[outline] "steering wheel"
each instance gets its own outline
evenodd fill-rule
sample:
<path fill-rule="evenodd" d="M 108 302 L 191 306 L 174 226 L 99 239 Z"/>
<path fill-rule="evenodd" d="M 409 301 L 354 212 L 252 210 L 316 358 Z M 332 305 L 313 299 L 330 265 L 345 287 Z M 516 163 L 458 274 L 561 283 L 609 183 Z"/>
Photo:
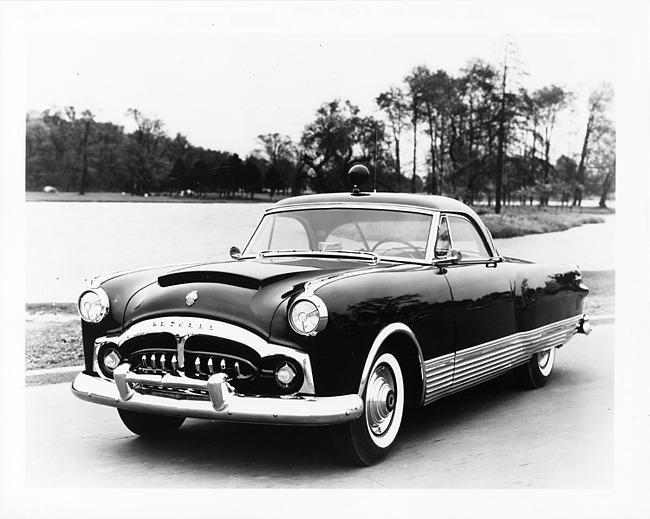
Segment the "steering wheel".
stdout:
<path fill-rule="evenodd" d="M 408 241 L 396 238 L 387 238 L 379 241 L 371 248 L 371 252 L 375 252 L 378 247 L 386 243 L 398 243 L 406 246 L 412 249 L 416 254 L 400 249 L 396 249 L 405 254 L 408 254 L 411 258 L 415 259 L 422 256 L 421 251 L 414 245 Z M 385 252 L 387 252 L 396 248 L 390 248 Z"/>

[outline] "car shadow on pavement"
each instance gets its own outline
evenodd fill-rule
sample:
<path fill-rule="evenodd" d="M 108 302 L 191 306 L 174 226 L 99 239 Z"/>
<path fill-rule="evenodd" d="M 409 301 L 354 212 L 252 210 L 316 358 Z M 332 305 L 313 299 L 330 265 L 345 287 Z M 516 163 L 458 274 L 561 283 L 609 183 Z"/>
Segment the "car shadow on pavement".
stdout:
<path fill-rule="evenodd" d="M 165 470 L 181 470 L 206 471 L 206 486 L 214 486 L 209 477 L 217 478 L 214 471 L 217 467 L 219 473 L 228 472 L 233 477 L 259 477 L 262 486 L 291 486 L 287 482 L 295 478 L 295 483 L 305 485 L 305 475 L 317 470 L 321 482 L 352 471 L 361 470 L 374 471 L 373 467 L 365 469 L 349 465 L 337 455 L 334 430 L 330 427 L 281 426 L 229 423 L 189 419 L 174 436 L 154 439 L 134 437 L 122 444 L 123 455 L 132 455 L 149 464 L 164 463 Z M 432 443 L 454 435 L 456 430 L 465 430 L 480 421 L 507 414 L 510 407 L 532 398 L 536 392 L 520 389 L 508 374 L 457 394 L 450 396 L 423 408 L 408 409 L 393 453 L 377 466 L 400 465 L 400 450 L 415 448 L 422 442 Z M 283 478 L 280 484 L 263 481 L 267 474 L 277 474 L 278 468 L 282 469 Z M 553 384 L 560 386 L 569 374 L 558 372 L 554 377 Z"/>
<path fill-rule="evenodd" d="M 331 439 L 331 427 L 281 426 L 252 424 L 226 423 L 195 419 L 188 419 L 178 432 L 168 437 L 156 438 L 134 437 L 125 449 L 140 458 L 145 458 L 152 463 L 162 459 L 168 470 L 174 464 L 184 467 L 204 468 L 209 471 L 211 467 L 232 468 L 243 474 L 267 470 L 276 471 L 281 466 L 286 473 L 300 473 L 302 469 L 318 466 L 322 470 L 339 471 L 343 463 L 336 458 Z"/>

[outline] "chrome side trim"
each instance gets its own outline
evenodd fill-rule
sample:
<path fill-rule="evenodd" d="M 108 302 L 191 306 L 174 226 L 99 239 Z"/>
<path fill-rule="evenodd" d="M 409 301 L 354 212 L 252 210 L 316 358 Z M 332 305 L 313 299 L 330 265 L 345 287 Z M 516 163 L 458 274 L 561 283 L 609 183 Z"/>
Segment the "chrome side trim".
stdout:
<path fill-rule="evenodd" d="M 311 361 L 308 354 L 295 349 L 270 343 L 252 332 L 231 324 L 204 318 L 190 317 L 163 317 L 136 323 L 120 335 L 112 337 L 108 336 L 96 339 L 94 351 L 93 368 L 96 373 L 101 374 L 97 364 L 97 354 L 101 345 L 110 342 L 114 343 L 119 347 L 132 338 L 153 333 L 169 333 L 176 337 L 180 368 L 184 362 L 184 350 L 185 342 L 190 336 L 199 335 L 204 335 L 231 340 L 246 345 L 264 357 L 274 355 L 283 355 L 295 360 L 304 369 L 304 382 L 298 393 L 313 395 L 315 390 Z"/>
<path fill-rule="evenodd" d="M 425 405 L 450 393 L 453 380 L 455 357 L 454 353 L 449 354 L 426 361 L 425 366 L 425 377 L 426 383 L 424 389 L 424 399 L 423 404 Z"/>
<path fill-rule="evenodd" d="M 526 361 L 535 353 L 564 345 L 577 331 L 584 316 L 580 315 L 528 331 L 515 334 L 459 351 L 453 354 L 426 361 L 426 384 L 425 405 L 450 394 L 455 393 L 493 378 Z"/>
<path fill-rule="evenodd" d="M 140 412 L 226 421 L 273 424 L 325 425 L 343 423 L 358 418 L 363 410 L 363 402 L 357 394 L 328 397 L 248 397 L 237 394 L 225 380 L 223 374 L 212 375 L 207 381 L 194 380 L 170 376 L 165 377 L 179 379 L 175 382 L 185 389 L 192 390 L 206 391 L 210 398 L 198 399 L 176 399 L 133 391 L 130 384 L 146 377 L 145 383 L 150 385 L 169 384 L 163 378 L 149 375 L 138 375 L 130 373 L 126 364 L 116 370 L 117 377 L 116 384 L 81 372 L 73 382 L 71 388 L 74 395 L 82 400 L 108 406 Z"/>

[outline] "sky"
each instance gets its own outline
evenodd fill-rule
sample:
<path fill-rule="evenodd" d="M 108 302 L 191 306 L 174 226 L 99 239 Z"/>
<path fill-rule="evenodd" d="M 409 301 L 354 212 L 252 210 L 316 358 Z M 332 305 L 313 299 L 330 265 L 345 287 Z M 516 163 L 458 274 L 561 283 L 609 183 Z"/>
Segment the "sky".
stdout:
<path fill-rule="evenodd" d="M 398 86 L 414 66 L 423 65 L 455 75 L 474 57 L 496 65 L 502 60 L 506 37 L 517 47 L 521 84 L 532 90 L 555 83 L 577 93 L 577 113 L 565 115 L 566 132 L 574 134 L 558 139 L 559 153 L 577 153 L 585 118 L 582 110 L 589 92 L 603 82 L 615 83 L 616 42 L 608 15 L 609 5 L 594 3 L 587 13 L 560 11 L 547 23 L 535 24 L 542 4 L 523 9 L 499 2 L 336 3 L 296 2 L 280 3 L 264 2 L 176 4 L 170 3 L 101 4 L 55 3 L 39 4 L 25 15 L 25 104 L 27 112 L 75 106 L 79 112 L 89 108 L 99 120 L 123 124 L 128 131 L 134 126 L 126 111 L 135 107 L 147 117 L 161 119 L 169 136 L 182 133 L 193 145 L 247 155 L 258 146 L 257 135 L 277 132 L 298 141 L 305 126 L 314 119 L 316 111 L 321 104 L 341 97 L 360 107 L 363 115 L 378 113 L 373 99 L 391 86 Z M 581 22 L 565 26 L 573 18 Z"/>

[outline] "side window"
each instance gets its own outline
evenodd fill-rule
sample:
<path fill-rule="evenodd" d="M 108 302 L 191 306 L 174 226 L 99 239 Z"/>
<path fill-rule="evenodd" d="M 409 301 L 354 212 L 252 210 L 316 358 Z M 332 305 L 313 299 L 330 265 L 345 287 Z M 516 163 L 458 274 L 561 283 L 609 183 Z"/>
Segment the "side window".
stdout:
<path fill-rule="evenodd" d="M 449 229 L 446 216 L 442 216 L 439 224 L 438 233 L 435 246 L 435 258 L 443 258 L 447 255 L 451 245 L 449 233 Z"/>
<path fill-rule="evenodd" d="M 459 216 L 449 215 L 447 219 L 449 227 L 449 231 L 451 238 L 452 247 L 461 251 L 465 259 L 482 259 L 491 257 L 479 233 L 472 223 L 468 220 Z"/>

